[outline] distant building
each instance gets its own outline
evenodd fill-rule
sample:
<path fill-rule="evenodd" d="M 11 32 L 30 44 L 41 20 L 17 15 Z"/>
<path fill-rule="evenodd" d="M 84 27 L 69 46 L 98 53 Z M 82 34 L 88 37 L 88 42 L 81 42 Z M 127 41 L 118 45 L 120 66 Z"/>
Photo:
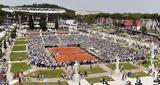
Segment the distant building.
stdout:
<path fill-rule="evenodd" d="M 78 10 L 80 11 L 76 11 L 76 15 L 87 15 L 92 14 L 96 14 L 103 13 L 99 11 L 95 11 L 85 10 Z"/>

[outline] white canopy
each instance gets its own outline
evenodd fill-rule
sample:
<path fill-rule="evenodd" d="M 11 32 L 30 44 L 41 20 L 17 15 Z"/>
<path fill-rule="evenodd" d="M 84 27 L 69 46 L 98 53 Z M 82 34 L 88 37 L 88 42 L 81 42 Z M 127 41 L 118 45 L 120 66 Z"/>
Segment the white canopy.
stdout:
<path fill-rule="evenodd" d="M 2 8 L 2 10 L 9 12 L 23 12 L 36 13 L 63 13 L 66 11 L 64 9 L 60 9 L 50 8 L 38 8 L 24 7 L 9 7 L 7 8 Z"/>

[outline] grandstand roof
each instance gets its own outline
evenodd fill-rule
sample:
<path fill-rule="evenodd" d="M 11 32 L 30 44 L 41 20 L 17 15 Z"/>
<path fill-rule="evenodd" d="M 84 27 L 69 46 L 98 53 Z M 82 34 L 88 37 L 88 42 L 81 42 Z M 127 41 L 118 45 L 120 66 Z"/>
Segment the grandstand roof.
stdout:
<path fill-rule="evenodd" d="M 22 12 L 35 13 L 62 13 L 67 12 L 63 9 L 59 9 L 51 8 L 39 8 L 25 7 L 9 7 L 7 8 L 2 8 L 2 10 L 9 12 Z"/>

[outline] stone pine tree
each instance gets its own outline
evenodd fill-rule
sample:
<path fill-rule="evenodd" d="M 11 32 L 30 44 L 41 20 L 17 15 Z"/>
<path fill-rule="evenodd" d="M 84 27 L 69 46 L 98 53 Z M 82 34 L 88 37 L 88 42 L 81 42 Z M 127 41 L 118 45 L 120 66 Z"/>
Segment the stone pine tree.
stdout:
<path fill-rule="evenodd" d="M 11 45 L 11 42 L 8 35 L 7 40 L 8 44 Z"/>
<path fill-rule="evenodd" d="M 0 41 L 0 60 L 3 56 L 2 51 L 2 43 Z"/>
<path fill-rule="evenodd" d="M 143 33 L 147 33 L 147 27 L 143 26 L 142 25 L 141 30 Z"/>
<path fill-rule="evenodd" d="M 11 35 L 11 39 L 12 39 L 16 38 L 16 34 L 17 30 L 16 31 L 17 27 L 15 27 L 11 30 L 10 37 Z"/>
<path fill-rule="evenodd" d="M 28 20 L 29 24 L 29 28 L 31 29 L 35 29 L 34 22 L 32 18 L 32 15 L 29 15 L 29 22 Z"/>
<path fill-rule="evenodd" d="M 56 18 L 55 25 L 55 29 L 58 29 L 59 27 L 58 18 Z"/>
<path fill-rule="evenodd" d="M 40 29 L 45 30 L 47 30 L 46 23 L 47 25 L 46 20 L 46 16 L 45 15 L 41 15 L 40 18 L 39 25 L 40 23 Z"/>
<path fill-rule="evenodd" d="M 4 44 L 3 42 L 4 46 L 5 51 L 7 48 L 6 37 L 4 40 Z"/>

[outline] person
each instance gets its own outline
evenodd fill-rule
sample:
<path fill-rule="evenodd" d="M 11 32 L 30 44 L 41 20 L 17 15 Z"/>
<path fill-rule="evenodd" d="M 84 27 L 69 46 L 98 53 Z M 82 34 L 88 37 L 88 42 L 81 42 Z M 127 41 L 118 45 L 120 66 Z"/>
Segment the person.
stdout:
<path fill-rule="evenodd" d="M 61 85 L 61 82 L 59 78 L 58 81 L 58 85 Z"/>
<path fill-rule="evenodd" d="M 143 85 L 140 78 L 138 76 L 136 77 L 136 81 L 135 85 Z"/>
<path fill-rule="evenodd" d="M 130 81 L 129 80 L 125 82 L 127 83 L 124 85 L 132 85 Z"/>
<path fill-rule="evenodd" d="M 105 82 L 105 79 L 103 77 L 102 79 L 102 84 L 106 83 Z"/>
<path fill-rule="evenodd" d="M 87 78 L 88 74 L 87 76 L 87 71 L 85 71 L 85 75 Z"/>
<path fill-rule="evenodd" d="M 158 84 L 160 84 L 160 77 L 158 77 Z"/>
<path fill-rule="evenodd" d="M 109 84 L 106 80 L 104 83 L 105 85 L 109 85 Z"/>
<path fill-rule="evenodd" d="M 128 75 L 129 78 L 131 74 L 131 71 L 129 71 L 127 75 Z"/>
<path fill-rule="evenodd" d="M 93 85 L 93 83 L 94 82 L 90 81 L 90 85 Z"/>
<path fill-rule="evenodd" d="M 122 80 L 124 80 L 125 76 L 124 72 L 122 75 Z"/>
<path fill-rule="evenodd" d="M 19 84 L 22 85 L 22 81 L 20 77 L 18 77 Z"/>

